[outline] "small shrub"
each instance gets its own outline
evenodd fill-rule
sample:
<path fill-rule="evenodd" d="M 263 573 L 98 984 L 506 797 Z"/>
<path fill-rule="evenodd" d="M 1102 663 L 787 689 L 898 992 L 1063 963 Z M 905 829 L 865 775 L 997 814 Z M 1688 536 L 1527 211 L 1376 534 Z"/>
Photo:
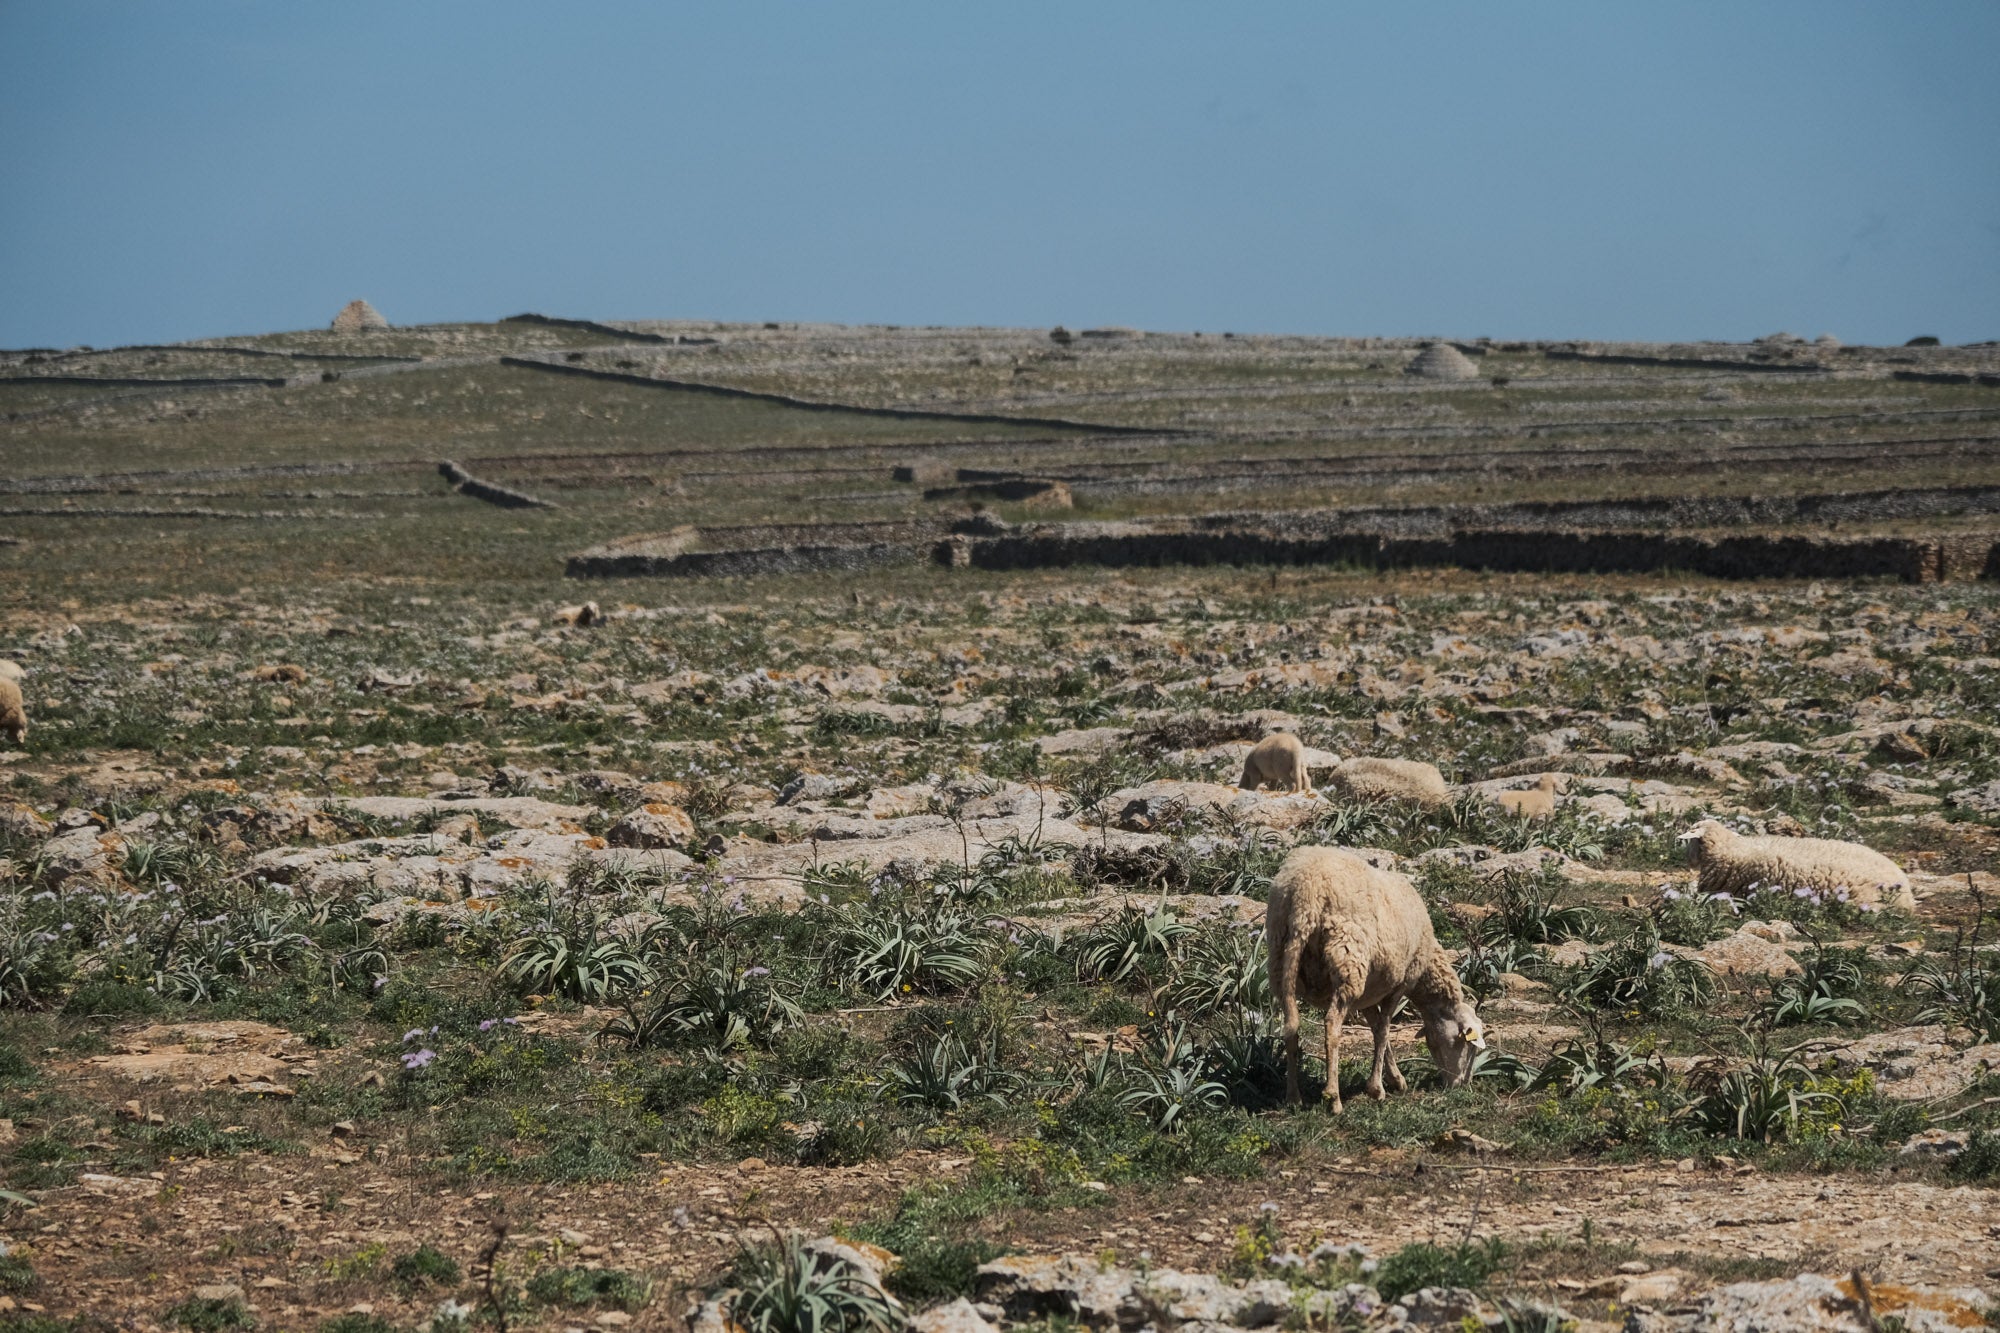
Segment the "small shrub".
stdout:
<path fill-rule="evenodd" d="M 1128 908 L 1077 936 L 1072 947 L 1079 980 L 1119 982 L 1136 971 L 1164 966 L 1171 957 L 1177 940 L 1195 930 L 1168 908 Z"/>
<path fill-rule="evenodd" d="M 534 1275 L 527 1284 L 528 1296 L 539 1303 L 572 1306 L 609 1306 L 633 1312 L 644 1306 L 651 1298 L 652 1284 L 621 1270 L 556 1267 L 542 1270 Z"/>
<path fill-rule="evenodd" d="M 639 989 L 651 978 L 647 969 L 626 940 L 602 934 L 601 924 L 594 915 L 581 911 L 568 921 L 523 935 L 500 968 L 524 993 L 559 995 L 586 1003 L 602 1003 Z"/>
<path fill-rule="evenodd" d="M 255 1323 L 240 1299 L 208 1299 L 191 1296 L 167 1310 L 164 1317 L 167 1323 L 187 1329 L 192 1333 L 219 1333 L 223 1330 L 253 1328 Z"/>
<path fill-rule="evenodd" d="M 1602 934 L 1602 924 L 1595 910 L 1583 904 L 1561 904 L 1562 881 L 1510 872 L 1503 876 L 1494 898 L 1497 921 L 1509 938 L 1532 945 L 1558 943 L 1573 939 L 1592 940 Z"/>
<path fill-rule="evenodd" d="M 408 1288 L 431 1286 L 448 1289 L 456 1286 L 461 1280 L 461 1271 L 455 1260 L 427 1244 L 396 1258 L 391 1267 L 391 1275 L 399 1283 Z"/>
<path fill-rule="evenodd" d="M 353 1311 L 349 1311 L 333 1318 L 322 1321 L 319 1326 L 320 1333 L 398 1333 L 395 1326 L 379 1316 Z"/>
<path fill-rule="evenodd" d="M 1409 1244 L 1382 1260 L 1373 1280 L 1384 1300 L 1393 1302 L 1410 1293 L 1426 1287 L 1455 1287 L 1479 1290 L 1504 1263 L 1507 1251 L 1500 1239 L 1494 1236 L 1483 1243 L 1467 1242 L 1450 1249 L 1426 1242 Z"/>
<path fill-rule="evenodd" d="M 1970 1027 L 1982 1043 L 2000 1040 L 2000 958 L 1982 943 L 1989 916 L 1984 902 L 1975 889 L 1975 914 L 1972 929 L 1959 928 L 1951 950 L 1942 958 L 1926 958 L 1914 965 L 1901 982 L 1902 988 L 1925 1003 L 1916 1021 Z"/>
<path fill-rule="evenodd" d="M 1002 1105 L 1019 1079 L 998 1066 L 997 1053 L 990 1049 L 980 1053 L 971 1052 L 957 1036 L 946 1035 L 927 1049 L 904 1059 L 889 1061 L 881 1076 L 884 1094 L 900 1104 L 920 1106 L 933 1111 L 957 1111 L 976 1099 Z"/>
<path fill-rule="evenodd" d="M 730 1309 L 735 1320 L 751 1333 L 856 1333 L 860 1330 L 894 1330 L 902 1325 L 901 1315 L 883 1291 L 841 1258 L 808 1250 L 796 1234 L 774 1245 L 756 1247 L 739 1254 L 729 1282 L 740 1290 Z"/>
<path fill-rule="evenodd" d="M 39 1280 L 28 1257 L 15 1252 L 10 1251 L 0 1255 L 0 1291 L 22 1293 L 32 1290 Z"/>
<path fill-rule="evenodd" d="M 1655 929 L 1662 941 L 1697 949 L 1729 931 L 1738 911 L 1733 900 L 1721 895 L 1705 895 L 1693 890 L 1668 887 L 1663 891 L 1651 914 Z"/>
<path fill-rule="evenodd" d="M 1627 1010 L 1655 1017 L 1707 1005 L 1715 996 L 1715 981 L 1706 965 L 1666 950 L 1649 919 L 1623 940 L 1597 954 L 1578 974 L 1566 991 L 1572 1000 L 1592 1007 Z"/>
<path fill-rule="evenodd" d="M 1847 1099 L 1867 1093 L 1872 1087 L 1872 1077 L 1866 1070 L 1848 1082 L 1817 1078 L 1809 1067 L 1794 1057 L 1757 1055 L 1741 1068 L 1730 1069 L 1715 1061 L 1692 1070 L 1687 1082 L 1696 1099 L 1689 1111 L 1698 1126 L 1718 1136 L 1766 1143 L 1822 1136 L 1842 1117 Z"/>
<path fill-rule="evenodd" d="M 1946 1173 L 1953 1179 L 1972 1182 L 1989 1182 L 2000 1178 L 2000 1131 L 1981 1129 L 1972 1134 L 1965 1149 L 1949 1162 Z"/>
<path fill-rule="evenodd" d="M 1829 950 L 1817 946 L 1800 976 L 1783 979 L 1776 983 L 1764 1017 L 1773 1026 L 1808 1024 L 1843 1024 L 1860 1020 L 1866 1011 L 1854 995 L 1865 983 L 1863 956 L 1852 950 Z"/>
<path fill-rule="evenodd" d="M 849 981 L 876 1001 L 919 992 L 938 993 L 962 989 L 980 976 L 987 947 L 972 919 L 948 911 L 912 918 L 885 911 L 847 914 L 837 936 L 836 948 Z"/>

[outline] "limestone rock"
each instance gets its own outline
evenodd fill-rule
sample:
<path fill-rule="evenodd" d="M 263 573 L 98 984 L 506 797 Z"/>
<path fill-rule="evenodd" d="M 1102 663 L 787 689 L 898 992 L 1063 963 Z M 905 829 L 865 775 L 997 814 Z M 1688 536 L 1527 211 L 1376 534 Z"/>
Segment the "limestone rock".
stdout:
<path fill-rule="evenodd" d="M 830 776 L 814 773 L 804 773 L 794 778 L 781 789 L 777 797 L 777 805 L 788 805 L 802 801 L 822 801 L 845 795 L 855 790 L 858 784 L 851 778 Z"/>
<path fill-rule="evenodd" d="M 1216 1276 L 1157 1269 L 1141 1272 L 1102 1264 L 1080 1255 L 1043 1255 L 1009 1256 L 981 1266 L 974 1281 L 981 1299 L 1001 1307 L 1009 1321 L 1025 1321 L 1057 1316 L 1096 1326 L 1140 1327 L 1163 1313 L 1172 1325 L 1259 1327 L 1273 1324 L 1291 1309 L 1291 1292 L 1285 1283 L 1270 1279 L 1253 1280 L 1238 1287 Z"/>
<path fill-rule="evenodd" d="M 1746 925 L 1729 935 L 1713 941 L 1697 950 L 1671 944 L 1664 947 L 1682 956 L 1695 958 L 1719 976 L 1761 976 L 1782 977 L 1802 975 L 1804 969 L 1793 955 L 1766 934 Z"/>
<path fill-rule="evenodd" d="M 1113 792 L 1100 803 L 1099 810 L 1117 827 L 1131 831 L 1150 832 L 1193 815 L 1206 814 L 1227 808 L 1242 794 L 1238 788 L 1221 784 L 1172 780 L 1160 780 Z"/>
<path fill-rule="evenodd" d="M 607 831 L 606 839 L 612 846 L 648 849 L 680 848 L 690 845 L 696 837 L 696 829 L 690 816 L 677 806 L 663 803 L 649 803 L 629 811 Z"/>
<path fill-rule="evenodd" d="M 43 844 L 39 854 L 51 872 L 64 879 L 84 878 L 107 883 L 116 876 L 116 866 L 123 858 L 125 843 L 121 836 L 86 824 L 54 837 Z"/>
<path fill-rule="evenodd" d="M 1631 1311 L 1626 1324 L 1627 1333 L 1871 1333 L 1884 1327 L 1884 1317 L 1894 1316 L 1907 1333 L 1935 1333 L 1982 1326 L 1988 1306 L 1983 1294 L 1972 1289 L 1951 1291 L 1867 1281 L 1851 1276 L 1837 1280 L 1808 1272 L 1789 1279 L 1731 1284 L 1707 1293 L 1696 1302 L 1662 1313 Z"/>
<path fill-rule="evenodd" d="M 961 1297 L 952 1302 L 934 1307 L 912 1317 L 911 1326 L 915 1333 L 993 1333 L 995 1326 L 969 1301 Z"/>
<path fill-rule="evenodd" d="M 1046 755 L 1061 755 L 1097 753 L 1117 747 L 1131 735 L 1126 729 L 1114 727 L 1094 727 L 1068 730 L 1035 739 L 1035 744 Z"/>
<path fill-rule="evenodd" d="M 1947 803 L 1954 807 L 1985 815 L 2000 814 L 2000 779 L 1980 786 L 1964 788 L 1950 792 L 1946 798 Z"/>
<path fill-rule="evenodd" d="M 52 827 L 50 821 L 26 804 L 10 801 L 0 803 L 0 833 L 20 839 L 48 839 Z"/>

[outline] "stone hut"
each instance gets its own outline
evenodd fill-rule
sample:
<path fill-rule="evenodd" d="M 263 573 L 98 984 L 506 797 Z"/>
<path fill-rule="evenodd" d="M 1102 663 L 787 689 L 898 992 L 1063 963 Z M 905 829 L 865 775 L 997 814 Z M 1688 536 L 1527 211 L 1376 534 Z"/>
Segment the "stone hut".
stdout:
<path fill-rule="evenodd" d="M 331 326 L 334 332 L 351 333 L 377 329 L 387 329 L 389 325 L 385 318 L 365 300 L 356 299 L 344 306 L 332 321 Z"/>
<path fill-rule="evenodd" d="M 1474 380 L 1479 374 L 1477 366 L 1455 347 L 1448 343 L 1437 342 L 1426 345 L 1405 369 L 1407 374 L 1433 380 L 1448 381 Z"/>

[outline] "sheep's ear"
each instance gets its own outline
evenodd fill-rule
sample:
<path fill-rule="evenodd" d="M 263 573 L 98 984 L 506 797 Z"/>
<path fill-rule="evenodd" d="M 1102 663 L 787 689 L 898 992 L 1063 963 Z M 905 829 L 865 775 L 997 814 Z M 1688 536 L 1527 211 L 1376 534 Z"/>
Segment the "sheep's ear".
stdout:
<path fill-rule="evenodd" d="M 1480 1050 L 1485 1050 L 1486 1044 L 1482 1029 L 1476 1025 L 1464 1029 L 1464 1040 L 1474 1048 Z"/>

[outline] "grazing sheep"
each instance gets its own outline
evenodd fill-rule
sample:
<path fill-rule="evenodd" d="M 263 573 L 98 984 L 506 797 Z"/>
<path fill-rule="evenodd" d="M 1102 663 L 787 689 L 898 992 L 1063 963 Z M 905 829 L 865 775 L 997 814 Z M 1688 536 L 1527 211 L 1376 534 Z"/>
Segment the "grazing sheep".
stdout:
<path fill-rule="evenodd" d="M 1294 734 L 1278 732 L 1260 741 L 1246 756 L 1239 787 L 1254 791 L 1268 785 L 1276 790 L 1294 793 L 1314 794 L 1303 745 Z"/>
<path fill-rule="evenodd" d="M 1384 801 L 1407 800 L 1432 808 L 1447 803 L 1451 797 L 1441 773 L 1435 766 L 1418 761 L 1368 757 L 1345 760 L 1334 771 L 1331 783 L 1350 799 L 1362 801 Z"/>
<path fill-rule="evenodd" d="M 16 746 L 24 744 L 28 724 L 21 690 L 14 676 L 0 673 L 0 734 L 5 734 Z"/>
<path fill-rule="evenodd" d="M 1290 853 L 1275 876 L 1267 909 L 1266 936 L 1272 987 L 1283 1012 L 1288 1101 L 1299 1102 L 1299 1007 L 1301 1002 L 1325 1006 L 1327 1079 L 1324 1096 L 1333 1111 L 1340 1111 L 1339 1048 L 1342 1023 L 1350 1012 L 1365 1017 L 1374 1035 L 1374 1059 L 1365 1091 L 1377 1100 L 1406 1083 L 1388 1055 L 1389 1023 L 1406 997 L 1422 1018 L 1426 1040 L 1447 1087 L 1468 1078 L 1475 1051 L 1485 1047 L 1480 1023 L 1433 931 L 1426 907 L 1407 877 L 1376 869 L 1351 850 L 1305 846 Z"/>
<path fill-rule="evenodd" d="M 1680 836 L 1690 860 L 1699 869 L 1699 890 L 1706 894 L 1743 895 L 1758 885 L 1838 896 L 1857 904 L 1886 903 L 1909 910 L 1916 906 L 1907 873 L 1886 857 L 1860 844 L 1823 839 L 1740 835 L 1712 819 L 1702 820 Z"/>
<path fill-rule="evenodd" d="M 1543 773 L 1535 788 L 1523 790 L 1503 790 L 1494 794 L 1494 803 L 1508 813 L 1522 818 L 1535 819 L 1546 818 L 1554 813 L 1558 791 L 1556 774 Z"/>

